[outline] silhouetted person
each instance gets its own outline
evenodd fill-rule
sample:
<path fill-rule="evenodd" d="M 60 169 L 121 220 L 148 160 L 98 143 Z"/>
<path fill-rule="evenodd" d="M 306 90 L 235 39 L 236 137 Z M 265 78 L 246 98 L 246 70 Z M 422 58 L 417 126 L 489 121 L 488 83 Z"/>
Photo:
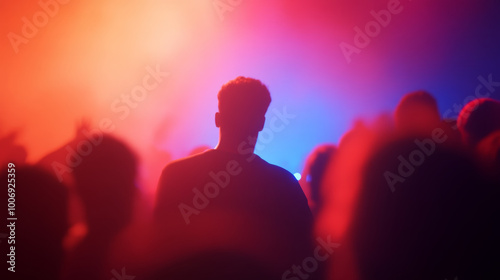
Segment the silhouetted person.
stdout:
<path fill-rule="evenodd" d="M 99 143 L 92 147 L 91 151 L 83 157 L 81 163 L 73 168 L 76 190 L 82 201 L 86 218 L 87 230 L 86 236 L 71 254 L 65 275 L 65 279 L 110 279 L 112 275 L 110 271 L 102 271 L 107 259 L 110 246 L 116 237 L 129 223 L 132 217 L 133 204 L 136 191 L 135 183 L 137 170 L 137 162 L 133 153 L 125 144 L 113 137 L 107 134 L 99 136 L 95 136 Z"/>
<path fill-rule="evenodd" d="M 473 100 L 466 105 L 462 109 L 459 115 L 457 122 L 458 127 L 462 135 L 464 141 L 468 146 L 474 147 L 484 138 L 496 131 L 500 130 L 500 101 L 489 98 L 481 98 Z"/>
<path fill-rule="evenodd" d="M 367 160 L 378 147 L 394 136 L 394 131 L 391 117 L 386 114 L 382 114 L 376 118 L 374 122 L 368 123 L 362 120 L 357 120 L 351 129 L 342 136 L 334 155 L 327 165 L 321 184 L 321 191 L 324 203 L 320 213 L 317 217 L 316 233 L 320 236 L 331 236 L 334 242 L 341 244 L 335 251 L 333 256 L 327 260 L 328 264 L 327 269 L 328 279 L 351 280 L 358 280 L 356 265 L 353 255 L 353 248 L 350 235 L 348 230 L 353 222 L 353 214 L 358 201 L 363 172 Z"/>
<path fill-rule="evenodd" d="M 1 175 L 2 180 L 5 184 L 0 197 L 5 202 L 1 204 L 3 208 L 1 216 L 3 223 L 0 233 L 8 235 L 0 239 L 0 245 L 3 261 L 0 279 L 44 279 L 51 280 L 60 279 L 61 267 L 64 255 L 63 248 L 63 239 L 68 229 L 67 213 L 68 201 L 68 194 L 65 186 L 49 173 L 37 167 L 28 166 L 8 168 L 12 171 L 8 173 L 6 164 Z M 10 246 L 14 246 L 14 273 L 6 269 L 12 265 L 7 262 L 11 257 L 5 255 L 12 254 Z M 8 215 L 8 198 L 13 199 L 13 215 Z M 7 179 L 11 179 L 13 192 L 8 191 Z M 16 224 L 11 228 L 6 226 L 12 222 Z M 7 220 L 7 218 L 17 218 L 17 220 Z"/>
<path fill-rule="evenodd" d="M 500 184 L 500 105 L 500 101 L 489 98 L 480 98 L 471 101 L 462 108 L 457 121 L 458 127 L 464 142 L 474 153 L 481 167 L 484 174 L 495 180 L 497 184 Z"/>
<path fill-rule="evenodd" d="M 409 93 L 403 96 L 396 108 L 394 115 L 396 128 L 399 132 L 406 135 L 425 134 L 429 132 L 440 125 L 440 116 L 436 100 L 431 94 L 425 91 L 414 91 L 416 92 Z"/>
<path fill-rule="evenodd" d="M 310 234 L 312 223 L 312 216 L 308 207 L 306 198 L 294 176 L 282 168 L 268 163 L 253 153 L 258 134 L 263 128 L 267 109 L 271 101 L 270 94 L 266 86 L 259 81 L 251 78 L 239 77 L 222 86 L 218 94 L 218 111 L 215 115 L 215 124 L 219 129 L 220 135 L 217 147 L 199 154 L 170 163 L 164 169 L 157 188 L 155 216 L 158 223 L 164 225 L 165 235 L 165 249 L 171 250 L 179 258 L 185 258 L 207 251 L 220 250 L 248 256 L 271 268 L 278 279 L 294 265 L 300 265 L 305 258 L 312 256 Z"/>
<path fill-rule="evenodd" d="M 361 280 L 378 279 L 456 279 L 485 279 L 489 275 L 494 275 L 498 266 L 498 244 L 497 237 L 498 229 L 496 217 L 498 210 L 491 198 L 495 192 L 480 177 L 473 163 L 468 156 L 452 149 L 442 143 L 433 143 L 427 140 L 424 149 L 415 145 L 415 137 L 392 141 L 376 152 L 367 163 L 357 208 L 350 234 L 353 240 Z"/>
<path fill-rule="evenodd" d="M 308 199 L 309 206 L 315 217 L 323 206 L 323 196 L 320 189 L 322 180 L 328 163 L 334 155 L 336 150 L 336 146 L 332 144 L 324 144 L 315 148 L 307 158 L 302 176 L 299 182 L 304 191 L 309 194 Z"/>

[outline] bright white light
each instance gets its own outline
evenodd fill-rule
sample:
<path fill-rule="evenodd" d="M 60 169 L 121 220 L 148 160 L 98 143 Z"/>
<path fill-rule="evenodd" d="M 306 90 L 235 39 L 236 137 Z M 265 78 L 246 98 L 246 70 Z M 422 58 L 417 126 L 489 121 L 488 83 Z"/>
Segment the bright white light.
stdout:
<path fill-rule="evenodd" d="M 295 173 L 293 174 L 297 180 L 300 180 L 301 178 L 301 174 L 297 172 L 298 173 Z"/>

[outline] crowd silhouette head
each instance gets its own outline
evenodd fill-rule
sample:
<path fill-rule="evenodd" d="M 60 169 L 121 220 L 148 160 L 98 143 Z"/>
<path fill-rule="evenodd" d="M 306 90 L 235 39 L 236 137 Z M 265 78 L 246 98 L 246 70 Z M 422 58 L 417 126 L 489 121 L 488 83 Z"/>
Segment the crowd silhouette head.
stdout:
<path fill-rule="evenodd" d="M 324 145 L 317 146 L 311 153 L 306 160 L 304 170 L 301 175 L 302 176 L 299 182 L 306 193 L 308 197 L 308 202 L 313 214 L 317 214 L 324 204 L 322 192 L 321 194 L 321 184 L 327 169 L 327 165 L 335 154 L 337 148 L 335 145 L 327 144 L 322 144 Z"/>
<path fill-rule="evenodd" d="M 221 138 L 238 138 L 238 140 L 245 140 L 249 136 L 256 137 L 258 132 L 262 130 L 265 122 L 265 114 L 271 101 L 270 93 L 266 86 L 261 81 L 251 78 L 240 76 L 223 85 L 218 94 L 218 107 L 219 111 L 215 114 L 215 120 L 216 126 L 220 128 Z"/>
<path fill-rule="evenodd" d="M 411 92 L 403 96 L 396 108 L 394 115 L 396 128 L 402 132 L 406 132 L 410 131 L 414 133 L 427 133 L 438 125 L 440 118 L 438 107 L 435 98 L 428 92 L 420 90 L 420 91 Z"/>
<path fill-rule="evenodd" d="M 462 135 L 464 142 L 472 147 L 477 145 L 480 141 L 486 137 L 491 133 L 500 130 L 500 101 L 489 98 L 481 98 L 468 102 L 461 111 L 457 120 L 457 124 Z"/>

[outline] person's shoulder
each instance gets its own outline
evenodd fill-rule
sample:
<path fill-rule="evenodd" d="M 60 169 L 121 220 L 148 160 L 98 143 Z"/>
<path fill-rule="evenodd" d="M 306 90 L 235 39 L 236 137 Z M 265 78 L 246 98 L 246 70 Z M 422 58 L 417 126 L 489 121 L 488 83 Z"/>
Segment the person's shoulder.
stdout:
<path fill-rule="evenodd" d="M 307 199 L 302 190 L 299 183 L 293 174 L 284 168 L 267 162 L 262 160 L 265 168 L 260 177 L 266 183 L 262 184 L 267 187 L 265 190 L 269 197 L 276 199 L 274 201 L 283 207 L 283 209 L 294 209 L 288 214 L 293 215 L 298 215 L 309 221 L 311 220 L 311 214 L 308 206 Z"/>
<path fill-rule="evenodd" d="M 211 160 L 214 156 L 214 150 L 207 150 L 207 151 L 197 154 L 186 157 L 171 161 L 164 167 L 163 172 L 173 173 L 187 169 L 192 170 L 197 167 L 204 165 Z"/>
<path fill-rule="evenodd" d="M 284 179 L 292 182 L 296 182 L 298 183 L 293 174 L 287 170 L 282 167 L 279 166 L 268 162 L 258 157 L 258 159 L 267 172 L 268 173 L 273 175 L 281 179 Z"/>

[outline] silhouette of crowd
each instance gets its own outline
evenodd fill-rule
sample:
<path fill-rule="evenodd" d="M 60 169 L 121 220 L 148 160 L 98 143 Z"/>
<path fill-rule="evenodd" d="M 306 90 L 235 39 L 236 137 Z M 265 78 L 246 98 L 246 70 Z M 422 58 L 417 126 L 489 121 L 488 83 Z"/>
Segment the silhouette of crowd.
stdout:
<path fill-rule="evenodd" d="M 86 122 L 77 127 L 75 137 L 34 164 L 27 162 L 27 150 L 17 143 L 15 132 L 0 139 L 0 164 L 15 163 L 16 225 L 16 273 L 8 273 L 5 261 L 1 279 L 130 279 L 281 279 L 285 280 L 312 279 L 367 280 L 392 279 L 495 279 L 499 277 L 500 226 L 498 221 L 500 182 L 500 102 L 490 98 L 474 99 L 464 106 L 456 119 L 442 119 L 435 97 L 426 91 L 416 91 L 404 95 L 392 114 L 383 114 L 371 121 L 357 120 L 337 143 L 318 143 L 305 161 L 301 179 L 297 181 L 291 173 L 260 158 L 254 151 L 259 133 L 264 127 L 266 112 L 271 102 L 271 93 L 261 81 L 240 76 L 223 85 L 218 93 L 218 109 L 215 114 L 215 125 L 219 131 L 219 142 L 216 148 L 200 145 L 184 158 L 172 160 L 170 154 L 152 150 L 151 162 L 145 162 L 121 139 L 92 128 Z M 141 191 L 141 184 L 157 184 L 154 199 Z M 1 238 L 0 248 L 4 257 L 11 244 Z M 0 199 L 7 201 L 9 192 L 3 191 Z M 2 179 L 7 182 L 9 173 L 2 171 Z M 141 165 L 149 177 L 141 178 Z M 1 219 L 8 220 L 4 210 Z"/>

